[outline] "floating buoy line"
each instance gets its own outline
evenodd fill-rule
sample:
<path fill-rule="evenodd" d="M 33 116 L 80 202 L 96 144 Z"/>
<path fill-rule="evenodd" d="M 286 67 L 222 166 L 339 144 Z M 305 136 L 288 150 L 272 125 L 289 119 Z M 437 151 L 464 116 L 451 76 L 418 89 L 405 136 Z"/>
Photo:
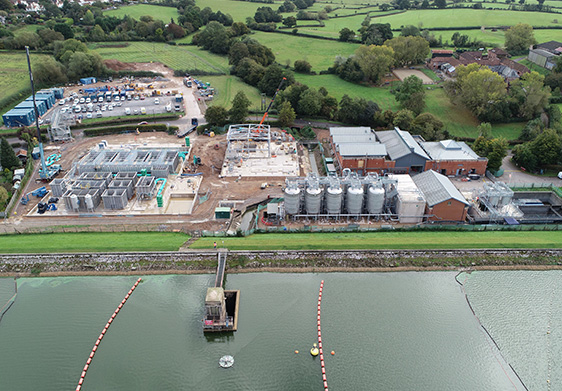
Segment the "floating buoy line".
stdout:
<path fill-rule="evenodd" d="M 324 389 L 326 391 L 328 391 L 328 387 L 326 375 L 325 365 L 322 346 L 321 323 L 321 304 L 323 287 L 324 281 L 322 280 L 320 284 L 318 300 L 317 313 L 317 318 L 318 340 L 318 346 L 317 350 L 319 354 L 320 358 L 322 377 Z M 315 356 L 313 353 L 313 349 L 315 349 L 315 343 L 311 351 L 311 355 Z M 335 354 L 332 350 L 332 355 Z"/>
<path fill-rule="evenodd" d="M 75 391 L 80 391 L 84 381 L 87 372 L 96 352 L 101 341 L 115 318 L 125 303 L 126 303 L 130 296 L 142 280 L 143 279 L 139 278 L 138 279 L 118 306 L 117 308 L 111 316 L 105 326 L 94 345 L 85 366 L 84 367 L 82 372 L 77 386 Z"/>

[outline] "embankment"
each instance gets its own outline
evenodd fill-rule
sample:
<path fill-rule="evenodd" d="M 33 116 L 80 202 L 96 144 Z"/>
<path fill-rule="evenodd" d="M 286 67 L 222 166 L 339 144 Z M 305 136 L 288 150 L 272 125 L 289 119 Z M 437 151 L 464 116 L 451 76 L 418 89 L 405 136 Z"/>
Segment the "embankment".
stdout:
<path fill-rule="evenodd" d="M 334 271 L 343 272 L 425 270 L 455 270 L 463 268 L 484 269 L 562 269 L 562 250 L 537 249 L 527 250 L 409 250 L 359 251 L 232 251 L 228 253 L 227 266 L 229 273 L 244 272 L 305 272 Z M 0 276 L 11 276 L 41 275 L 45 276 L 62 275 L 129 274 L 165 274 L 212 273 L 216 270 L 217 253 L 213 251 L 191 251 L 185 252 L 92 253 L 52 254 L 18 254 L 0 255 Z"/>

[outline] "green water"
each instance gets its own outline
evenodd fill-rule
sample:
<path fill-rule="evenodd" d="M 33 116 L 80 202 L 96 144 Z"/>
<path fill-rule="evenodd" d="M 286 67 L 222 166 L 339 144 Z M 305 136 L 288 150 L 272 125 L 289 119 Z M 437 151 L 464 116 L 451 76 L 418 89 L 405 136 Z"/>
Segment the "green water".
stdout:
<path fill-rule="evenodd" d="M 239 332 L 206 338 L 201 329 L 202 307 L 206 289 L 215 279 L 210 275 L 176 276 L 146 276 L 118 315 L 101 343 L 86 377 L 82 390 L 260 390 L 322 390 L 320 362 L 307 353 L 316 337 L 316 305 L 320 280 L 325 280 L 322 310 L 323 350 L 337 352 L 325 357 L 330 390 L 434 391 L 523 390 L 515 375 L 482 329 L 468 306 L 454 272 L 414 273 L 246 274 L 228 276 L 227 288 L 241 290 Z M 108 319 L 137 277 L 67 277 L 20 279 L 17 301 L 0 323 L 0 390 L 74 390 L 93 345 Z M 545 376 L 550 373 L 552 391 L 562 388 L 562 370 L 555 365 L 549 373 L 544 356 L 559 357 L 562 349 L 557 328 L 561 324 L 559 288 L 554 287 L 561 274 L 556 272 L 479 272 L 466 277 L 466 290 L 480 318 L 499 344 L 503 355 L 520 375 L 530 390 L 548 390 Z M 0 299 L 7 300 L 13 292 L 13 279 L 0 279 Z M 235 357 L 234 368 L 224 370 L 218 367 L 218 359 L 226 353 Z M 545 319 L 549 320 L 553 332 L 545 339 Z"/>

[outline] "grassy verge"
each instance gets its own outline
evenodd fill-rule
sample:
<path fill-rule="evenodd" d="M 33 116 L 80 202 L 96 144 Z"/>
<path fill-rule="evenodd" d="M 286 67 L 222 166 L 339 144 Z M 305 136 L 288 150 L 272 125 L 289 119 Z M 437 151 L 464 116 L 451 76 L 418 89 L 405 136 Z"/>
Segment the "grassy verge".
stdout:
<path fill-rule="evenodd" d="M 131 232 L 102 233 L 61 233 L 4 235 L 0 236 L 0 253 L 41 253 L 64 252 L 102 252 L 125 251 L 176 251 L 190 236 L 180 233 Z"/>
<path fill-rule="evenodd" d="M 448 231 L 446 232 L 380 232 L 358 233 L 316 233 L 282 234 L 257 234 L 246 237 L 222 238 L 205 237 L 198 240 L 189 247 L 196 249 L 211 249 L 215 240 L 220 246 L 233 250 L 310 250 L 393 249 L 470 249 L 493 248 L 562 248 L 562 232 L 556 231 L 544 231 L 506 232 L 502 231 L 468 232 Z"/>

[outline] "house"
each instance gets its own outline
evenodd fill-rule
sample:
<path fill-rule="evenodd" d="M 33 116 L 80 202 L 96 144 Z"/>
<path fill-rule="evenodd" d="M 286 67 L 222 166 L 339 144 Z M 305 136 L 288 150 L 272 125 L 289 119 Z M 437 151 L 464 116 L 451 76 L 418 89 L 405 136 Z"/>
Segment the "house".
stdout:
<path fill-rule="evenodd" d="M 445 140 L 437 142 L 427 142 L 421 139 L 419 143 L 426 153 L 430 156 L 431 160 L 426 167 L 426 169 L 432 169 L 444 175 L 460 175 L 477 174 L 483 176 L 486 171 L 488 160 L 487 158 L 480 157 L 465 143 L 452 140 Z"/>
<path fill-rule="evenodd" d="M 412 177 L 414 182 L 422 193 L 426 201 L 426 207 L 425 214 L 428 215 L 427 220 L 444 222 L 449 221 L 465 221 L 468 212 L 469 204 L 459 191 L 447 177 L 432 170 L 429 170 Z"/>
<path fill-rule="evenodd" d="M 507 52 L 499 48 L 492 49 L 486 54 L 480 51 L 473 51 L 461 53 L 458 60 L 464 65 L 468 65 L 474 63 L 490 68 L 493 72 L 497 73 L 504 78 L 504 80 L 509 81 L 517 79 L 525 73 L 530 73 L 529 69 L 525 66 L 507 58 Z"/>
<path fill-rule="evenodd" d="M 23 164 L 25 164 L 27 160 L 27 150 L 23 149 L 19 149 L 16 154 L 16 155 L 18 158 L 22 163 Z"/>
<path fill-rule="evenodd" d="M 431 52 L 431 57 L 432 59 L 438 57 L 453 57 L 454 51 L 452 50 L 436 49 L 432 49 Z"/>
<path fill-rule="evenodd" d="M 542 43 L 535 45 L 535 48 L 545 50 L 554 54 L 558 54 L 562 53 L 562 43 L 557 41 L 547 41 L 549 42 Z"/>
<path fill-rule="evenodd" d="M 387 160 L 387 151 L 385 145 L 378 142 L 376 136 L 369 127 L 335 127 L 330 129 L 330 141 L 334 155 L 335 162 L 336 166 L 340 171 L 347 168 L 361 175 L 365 175 L 370 172 L 384 172 L 395 165 L 393 162 Z"/>
<path fill-rule="evenodd" d="M 379 131 L 375 132 L 378 140 L 385 145 L 389 160 L 394 162 L 394 166 L 388 170 L 391 172 L 400 173 L 421 172 L 425 170 L 427 162 L 432 159 L 427 154 L 408 132 L 403 131 L 396 127 L 395 129 L 387 131 Z"/>
<path fill-rule="evenodd" d="M 506 59 L 509 57 L 509 53 L 506 51 L 500 48 L 497 47 L 489 50 L 488 51 L 488 56 L 492 58 L 492 57 L 496 57 L 502 59 Z"/>
<path fill-rule="evenodd" d="M 453 73 L 458 66 L 463 64 L 459 60 L 453 57 L 435 57 L 430 60 L 428 65 L 430 69 L 434 70 L 441 70 L 447 73 Z"/>
<path fill-rule="evenodd" d="M 540 66 L 550 70 L 554 68 L 557 55 L 546 50 L 536 48 L 538 49 L 529 49 L 528 60 Z"/>

